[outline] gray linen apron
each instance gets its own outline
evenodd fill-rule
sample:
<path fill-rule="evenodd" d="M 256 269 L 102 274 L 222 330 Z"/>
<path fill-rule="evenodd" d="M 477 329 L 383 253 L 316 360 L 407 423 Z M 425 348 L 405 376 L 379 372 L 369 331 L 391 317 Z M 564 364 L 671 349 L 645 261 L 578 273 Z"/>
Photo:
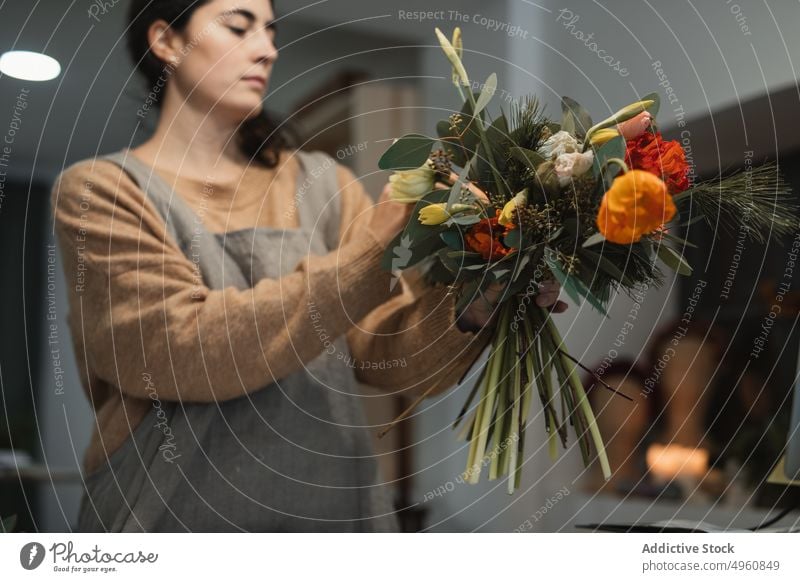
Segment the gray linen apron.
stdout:
<path fill-rule="evenodd" d="M 247 396 L 224 402 L 205 404 L 158 401 L 122 447 L 110 455 L 109 462 L 88 476 L 79 518 L 79 531 L 345 531 L 350 532 L 399 531 L 388 488 L 381 483 L 353 370 L 349 365 L 347 342 L 343 335 L 333 342 L 336 353 L 325 352 L 298 371 Z M 198 264 L 205 284 L 213 290 L 233 285 L 241 290 L 254 286 L 261 278 L 278 278 L 289 273 L 309 252 L 322 255 L 337 247 L 340 215 L 334 159 L 322 153 L 297 153 L 301 169 L 295 198 L 300 229 L 255 228 L 214 234 L 203 227 L 201 217 L 146 165 L 124 151 L 102 157 L 121 166 L 143 190 L 165 220 L 168 232 L 191 260 Z M 204 365 L 198 353 L 197 366 Z"/>

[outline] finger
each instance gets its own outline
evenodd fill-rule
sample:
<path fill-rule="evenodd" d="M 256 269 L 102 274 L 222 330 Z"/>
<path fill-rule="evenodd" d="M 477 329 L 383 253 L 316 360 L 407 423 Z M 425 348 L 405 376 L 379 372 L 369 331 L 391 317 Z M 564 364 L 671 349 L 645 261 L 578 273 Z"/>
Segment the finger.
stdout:
<path fill-rule="evenodd" d="M 382 190 L 381 197 L 380 195 L 379 201 L 385 201 L 389 200 L 389 197 L 392 190 L 391 183 L 387 182 L 384 186 Z"/>
<path fill-rule="evenodd" d="M 543 292 L 560 291 L 560 285 L 557 281 L 551 280 L 546 280 L 539 285 L 540 293 Z"/>
<path fill-rule="evenodd" d="M 550 309 L 551 313 L 561 313 L 565 312 L 568 308 L 568 304 L 563 301 L 559 300 L 554 303 Z"/>
<path fill-rule="evenodd" d="M 502 283 L 494 282 L 489 285 L 485 291 L 485 295 L 494 303 L 501 295 L 506 286 L 506 283 Z"/>
<path fill-rule="evenodd" d="M 536 295 L 536 303 L 541 307 L 548 307 L 556 302 L 558 298 L 558 292 L 552 291 L 550 292 L 541 292 Z"/>

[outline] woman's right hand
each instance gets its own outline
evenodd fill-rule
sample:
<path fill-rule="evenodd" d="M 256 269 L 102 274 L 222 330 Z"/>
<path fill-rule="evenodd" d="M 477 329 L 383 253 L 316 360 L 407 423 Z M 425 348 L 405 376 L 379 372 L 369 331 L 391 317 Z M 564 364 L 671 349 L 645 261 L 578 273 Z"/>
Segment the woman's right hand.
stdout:
<path fill-rule="evenodd" d="M 381 196 L 373 210 L 372 217 L 368 227 L 377 239 L 382 243 L 385 248 L 405 226 L 410 218 L 414 208 L 415 204 L 405 204 L 392 201 L 389 197 L 391 186 L 388 182 L 384 187 Z"/>

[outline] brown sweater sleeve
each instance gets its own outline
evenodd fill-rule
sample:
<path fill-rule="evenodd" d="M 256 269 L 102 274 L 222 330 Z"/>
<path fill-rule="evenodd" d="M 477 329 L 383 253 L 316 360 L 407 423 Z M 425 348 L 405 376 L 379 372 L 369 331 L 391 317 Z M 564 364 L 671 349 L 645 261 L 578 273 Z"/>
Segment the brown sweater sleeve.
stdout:
<path fill-rule="evenodd" d="M 374 309 L 347 333 L 348 342 L 353 360 L 352 364 L 360 381 L 377 388 L 395 391 L 410 397 L 417 396 L 432 387 L 431 396 L 452 387 L 469 368 L 489 342 L 491 333 L 489 327 L 477 333 L 463 332 L 456 326 L 455 297 L 445 286 L 427 286 L 414 268 L 404 272 L 396 288 L 402 288 L 402 292 Z M 346 167 L 339 165 L 339 180 L 342 193 L 342 246 L 364 237 L 365 217 L 373 203 L 361 184 Z"/>
<path fill-rule="evenodd" d="M 390 275 L 378 267 L 383 250 L 367 229 L 327 256 L 306 256 L 292 273 L 279 279 L 262 279 L 253 288 L 212 290 L 199 283 L 193 265 L 166 232 L 162 218 L 135 183 L 115 164 L 104 161 L 85 161 L 64 170 L 53 187 L 52 198 L 55 225 L 70 285 L 72 311 L 79 309 L 75 324 L 81 326 L 87 363 L 97 377 L 120 388 L 123 395 L 146 398 L 148 394 L 141 375 L 149 373 L 161 399 L 204 402 L 229 400 L 259 389 L 291 373 L 321 353 L 324 346 L 315 333 L 308 305 L 313 302 L 317 312 L 324 314 L 327 331 L 337 336 L 394 295 L 389 290 Z"/>

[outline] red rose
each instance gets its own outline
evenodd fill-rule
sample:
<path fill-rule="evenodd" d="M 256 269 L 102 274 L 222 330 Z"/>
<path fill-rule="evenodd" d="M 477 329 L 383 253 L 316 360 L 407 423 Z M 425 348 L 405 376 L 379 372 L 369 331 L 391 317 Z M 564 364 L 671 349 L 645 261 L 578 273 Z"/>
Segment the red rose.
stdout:
<path fill-rule="evenodd" d="M 630 168 L 643 170 L 662 178 L 667 185 L 670 194 L 676 194 L 685 190 L 689 187 L 689 167 L 686 161 L 684 151 L 678 141 L 664 141 L 660 133 L 647 131 L 638 137 L 626 142 L 626 157 Z"/>

